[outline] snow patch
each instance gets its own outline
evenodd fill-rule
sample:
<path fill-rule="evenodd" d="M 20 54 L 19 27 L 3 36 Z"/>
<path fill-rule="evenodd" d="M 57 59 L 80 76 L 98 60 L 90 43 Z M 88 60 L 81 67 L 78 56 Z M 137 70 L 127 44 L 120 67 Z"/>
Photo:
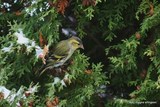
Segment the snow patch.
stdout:
<path fill-rule="evenodd" d="M 36 92 L 37 92 L 38 87 L 39 87 L 37 83 L 36 85 L 32 86 L 31 84 L 27 91 L 24 90 L 24 87 L 20 87 L 20 89 L 16 92 L 18 93 L 13 93 L 8 89 L 4 86 L 0 86 L 0 92 L 3 93 L 4 97 L 4 99 L 5 99 L 11 104 L 14 102 L 15 98 L 21 96 L 18 100 L 20 101 L 21 99 L 25 99 L 28 97 L 24 94 L 26 93 L 33 94 Z M 19 102 L 15 103 L 17 104 L 17 106 L 21 104 Z"/>
<path fill-rule="evenodd" d="M 66 86 L 65 82 L 58 77 L 56 77 L 55 76 L 54 81 L 52 85 L 54 85 L 60 82 L 62 86 L 65 86 L 66 88 Z"/>
<path fill-rule="evenodd" d="M 16 31 L 14 34 L 18 39 L 17 38 L 17 43 L 22 45 L 22 44 L 26 45 L 29 44 L 29 39 L 25 37 L 24 33 L 23 33 L 22 29 L 19 29 L 17 33 Z"/>
<path fill-rule="evenodd" d="M 9 47 L 6 47 L 2 48 L 2 51 L 6 52 L 10 52 L 13 45 L 12 42 Z"/>
<path fill-rule="evenodd" d="M 39 56 L 39 55 L 43 53 L 43 50 L 40 46 L 36 45 L 35 41 L 29 39 L 25 37 L 25 35 L 22 30 L 23 29 L 19 29 L 17 33 L 16 31 L 14 34 L 18 39 L 17 38 L 17 43 L 21 45 L 23 44 L 27 47 L 27 51 L 29 51 L 33 48 L 35 48 L 37 59 Z"/>
<path fill-rule="evenodd" d="M 6 99 L 9 95 L 11 91 L 4 87 L 5 86 L 0 86 L 0 92 L 4 94 L 4 99 Z"/>

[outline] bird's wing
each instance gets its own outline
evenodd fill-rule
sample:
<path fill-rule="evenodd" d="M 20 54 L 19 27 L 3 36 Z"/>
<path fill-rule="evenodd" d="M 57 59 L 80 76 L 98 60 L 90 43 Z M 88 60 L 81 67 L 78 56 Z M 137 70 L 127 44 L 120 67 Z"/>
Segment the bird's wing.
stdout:
<path fill-rule="evenodd" d="M 53 54 L 48 58 L 46 62 L 48 64 L 45 65 L 45 69 L 43 69 L 41 73 L 40 74 L 40 75 L 44 73 L 42 72 L 44 72 L 48 69 L 53 68 L 53 65 L 60 61 L 61 60 L 62 60 L 67 57 L 69 53 L 70 47 L 67 41 L 65 40 L 64 40 L 60 42 L 54 47 L 53 52 Z"/>
<path fill-rule="evenodd" d="M 54 47 L 53 57 L 54 55 L 54 57 L 60 59 L 58 58 L 62 58 L 67 56 L 70 49 L 70 47 L 67 41 L 65 40 L 64 40 L 60 42 Z"/>
<path fill-rule="evenodd" d="M 68 56 L 68 51 L 69 53 L 70 48 L 67 41 L 65 40 L 64 40 L 60 42 L 54 47 L 52 55 L 48 58 L 47 62 L 47 66 L 53 65 L 57 62 L 63 59 Z"/>

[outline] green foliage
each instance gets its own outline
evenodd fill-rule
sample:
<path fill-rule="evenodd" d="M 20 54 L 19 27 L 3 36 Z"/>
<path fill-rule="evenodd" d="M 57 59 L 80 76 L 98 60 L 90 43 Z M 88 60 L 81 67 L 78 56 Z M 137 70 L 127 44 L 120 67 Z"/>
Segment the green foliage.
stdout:
<path fill-rule="evenodd" d="M 28 87 L 31 82 L 38 83 L 40 87 L 37 93 L 31 97 L 35 101 L 34 106 L 39 107 L 46 106 L 46 102 L 49 100 L 51 101 L 58 97 L 59 101 L 58 105 L 68 107 L 93 107 L 98 105 L 97 101 L 94 101 L 98 98 L 99 94 L 108 91 L 106 100 L 104 105 L 107 107 L 133 107 L 138 106 L 145 101 L 155 101 L 157 104 L 160 99 L 159 93 L 160 85 L 160 6 L 160 2 L 157 0 L 111 0 L 71 0 L 68 2 L 64 2 L 68 0 L 51 0 L 47 1 L 43 0 L 37 0 L 33 1 L 19 1 L 10 4 L 18 6 L 18 8 L 7 10 L 9 7 L 3 6 L 2 0 L 0 3 L 0 50 L 0 85 L 4 86 L 11 90 L 14 89 L 18 90 L 21 86 Z M 71 59 L 72 64 L 70 64 L 65 68 L 63 77 L 56 77 L 47 73 L 40 77 L 35 73 L 43 64 L 41 59 L 36 56 L 36 47 L 42 44 L 40 40 L 40 32 L 49 46 L 52 47 L 65 36 L 61 33 L 61 28 L 68 28 L 66 27 L 72 28 L 76 31 L 79 37 L 82 38 L 86 48 L 84 52 L 76 51 Z M 16 36 L 16 33 L 22 33 L 29 40 L 29 44 L 19 44 Z M 8 102 L 5 100 L 1 100 L 0 105 L 9 106 Z M 107 89 L 106 90 L 99 88 L 103 85 L 107 85 Z M 30 97 L 24 101 L 26 107 L 30 99 Z M 95 50 L 101 48 L 102 54 L 98 55 L 99 51 Z M 22 97 L 18 97 L 13 104 L 15 107 L 16 102 Z M 95 48 L 94 55 L 89 47 Z M 70 16 L 76 21 L 72 21 L 68 20 Z M 94 57 L 98 63 L 94 64 Z M 34 41 L 35 46 L 31 46 Z M 60 12 L 63 10 L 64 14 Z M 103 56 L 104 53 L 107 57 Z"/>
<path fill-rule="evenodd" d="M 33 2 L 35 3 L 29 2 L 30 6 L 23 8 L 20 15 L 13 19 L 11 16 L 6 16 L 9 14 L 4 12 L 4 17 L 8 17 L 6 21 L 5 18 L 0 18 L 8 23 L 8 30 L 7 35 L 1 37 L 1 42 L 0 61 L 1 59 L 0 66 L 0 85 L 7 87 L 9 89 L 13 89 L 14 87 L 17 91 L 21 86 L 28 87 L 31 82 L 38 83 L 40 87 L 38 91 L 35 96 L 26 97 L 28 98 L 23 101 L 23 106 L 28 106 L 28 103 L 32 100 L 34 101 L 34 105 L 37 107 L 41 106 L 41 107 L 46 105 L 47 99 L 52 100 L 57 96 L 59 100 L 58 106 L 67 106 L 69 105 L 73 107 L 82 106 L 88 103 L 88 105 L 94 105 L 93 99 L 95 95 L 103 91 L 98 88 L 102 85 L 107 83 L 105 75 L 101 73 L 102 69 L 102 63 L 96 64 L 89 64 L 89 58 L 83 54 L 80 54 L 80 52 L 75 53 L 72 58 L 74 64 L 67 67 L 66 72 L 64 77 L 56 80 L 58 78 L 47 74 L 41 77 L 38 77 L 35 72 L 42 66 L 42 61 L 37 58 L 36 53 L 36 46 L 40 45 L 39 41 L 39 33 L 41 32 L 45 40 L 47 40 L 47 44 L 51 47 L 55 45 L 58 41 L 59 37 L 59 29 L 61 26 L 62 20 L 64 20 L 64 17 L 57 13 L 56 8 L 50 7 L 48 3 L 42 0 Z M 83 27 L 86 20 L 90 20 L 94 17 L 93 13 L 95 7 L 91 6 L 87 7 L 83 7 L 81 4 L 82 7 L 78 7 L 75 13 L 83 10 L 87 18 L 84 20 L 81 15 L 77 15 L 79 22 L 78 29 L 83 32 Z M 0 105 L 15 106 L 21 99 L 22 95 L 18 96 L 20 97 L 13 99 L 15 100 L 11 105 L 6 102 L 6 100 L 1 101 Z M 25 37 L 30 42 L 24 43 L 20 43 L 18 34 Z M 89 67 L 90 65 L 91 67 L 92 74 L 86 74 L 85 72 Z M 83 37 L 85 33 L 81 33 L 79 36 Z M 68 84 L 63 80 L 68 79 Z"/>
<path fill-rule="evenodd" d="M 138 102 L 144 103 L 146 101 L 155 101 L 156 104 L 158 104 L 159 97 L 160 96 L 155 93 L 159 93 L 158 87 L 159 81 L 157 78 L 159 74 L 158 75 L 159 67 L 159 38 L 158 27 L 160 19 L 158 18 L 159 12 L 159 8 L 158 11 L 159 6 L 158 2 L 155 0 L 153 0 L 152 4 L 149 0 L 145 0 L 141 2 L 136 12 L 136 18 L 142 20 L 140 23 L 140 27 L 137 29 L 140 29 L 140 38 L 136 33 L 136 29 L 133 35 L 132 36 L 126 39 L 121 39 L 122 43 L 116 43 L 117 45 L 110 46 L 106 49 L 106 53 L 109 57 L 111 64 L 109 68 L 111 77 L 112 84 L 116 87 L 123 87 L 127 85 L 131 86 L 135 86 L 139 88 L 135 90 L 129 95 L 131 98 L 127 100 L 125 99 L 119 98 L 107 104 L 107 106 L 117 106 L 119 107 L 119 105 L 124 107 L 131 106 L 138 106 Z M 154 14 L 151 16 L 147 15 L 150 9 L 150 5 L 151 5 L 153 5 L 154 9 Z M 111 51 L 115 51 L 116 49 L 117 53 L 113 55 Z M 149 42 L 147 38 L 151 40 Z M 151 98 L 150 96 L 155 96 Z M 143 18 L 142 16 L 143 13 Z M 144 62 L 147 61 L 146 63 Z M 145 69 L 146 71 L 143 70 Z M 147 103 L 146 106 L 148 105 Z"/>

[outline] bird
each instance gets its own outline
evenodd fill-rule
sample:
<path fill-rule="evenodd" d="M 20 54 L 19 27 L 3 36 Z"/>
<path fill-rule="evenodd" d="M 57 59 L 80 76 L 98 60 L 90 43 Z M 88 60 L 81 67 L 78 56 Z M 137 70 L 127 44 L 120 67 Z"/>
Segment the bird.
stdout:
<path fill-rule="evenodd" d="M 70 58 L 75 51 L 75 50 L 80 49 L 78 48 L 84 49 L 84 47 L 82 41 L 79 37 L 75 36 L 73 36 L 65 40 L 63 40 L 58 43 L 53 47 L 53 51 L 51 52 L 53 52 L 48 58 L 47 60 L 46 58 L 46 63 L 43 68 L 45 68 L 41 71 L 40 75 L 44 73 L 46 70 L 51 69 L 62 66 L 63 65 L 64 65 L 67 60 L 70 59 Z"/>

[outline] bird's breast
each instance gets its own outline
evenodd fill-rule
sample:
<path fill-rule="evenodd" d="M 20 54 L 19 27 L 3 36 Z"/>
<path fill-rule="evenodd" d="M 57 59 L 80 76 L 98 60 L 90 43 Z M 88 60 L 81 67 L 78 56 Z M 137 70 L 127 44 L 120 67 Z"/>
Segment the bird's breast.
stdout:
<path fill-rule="evenodd" d="M 68 51 L 68 55 L 56 63 L 55 63 L 54 67 L 62 66 L 72 55 L 74 52 L 75 51 L 71 49 Z"/>

